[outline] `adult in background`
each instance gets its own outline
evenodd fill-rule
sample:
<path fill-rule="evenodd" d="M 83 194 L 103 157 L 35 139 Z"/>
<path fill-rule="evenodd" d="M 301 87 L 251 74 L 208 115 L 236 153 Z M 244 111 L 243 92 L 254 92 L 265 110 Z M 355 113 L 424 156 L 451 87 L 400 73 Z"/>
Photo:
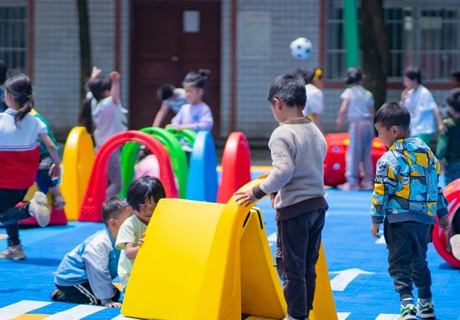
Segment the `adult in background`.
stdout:
<path fill-rule="evenodd" d="M 403 77 L 403 82 L 405 89 L 401 96 L 401 101 L 406 107 L 411 114 L 410 133 L 410 137 L 417 137 L 429 145 L 436 132 L 436 126 L 440 132 L 443 130 L 442 118 L 437 105 L 430 91 L 422 85 L 422 75 L 421 70 L 417 67 L 411 66 L 404 70 Z"/>

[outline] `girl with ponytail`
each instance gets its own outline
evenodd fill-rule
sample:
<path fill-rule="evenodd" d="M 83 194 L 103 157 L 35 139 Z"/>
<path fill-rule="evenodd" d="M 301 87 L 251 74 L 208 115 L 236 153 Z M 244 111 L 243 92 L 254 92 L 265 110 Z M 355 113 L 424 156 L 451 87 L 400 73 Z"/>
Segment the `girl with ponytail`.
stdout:
<path fill-rule="evenodd" d="M 18 260 L 26 258 L 19 240 L 19 230 L 17 222 L 30 217 L 35 217 L 39 225 L 43 227 L 49 223 L 50 212 L 46 205 L 48 200 L 43 192 L 36 192 L 33 198 L 29 203 L 16 207 L 23 199 L 28 189 L 34 183 L 38 168 L 40 155 L 37 139 L 41 139 L 48 150 L 54 162 L 48 173 L 56 180 L 60 175 L 60 160 L 56 147 L 50 138 L 45 124 L 39 119 L 30 114 L 34 103 L 31 79 L 21 73 L 10 78 L 6 81 L 4 99 L 8 108 L 5 112 L 0 114 L 0 219 L 5 226 L 8 236 L 8 248 L 0 254 L 0 259 L 7 259 Z"/>
<path fill-rule="evenodd" d="M 171 124 L 167 127 L 172 127 L 179 131 L 186 129 L 190 129 L 196 131 L 211 131 L 213 124 L 213 116 L 210 108 L 202 99 L 204 92 L 204 86 L 210 72 L 206 70 L 201 69 L 196 73 L 192 71 L 187 74 L 184 80 L 183 85 L 186 92 L 186 99 L 191 103 L 183 105 L 177 115 L 173 118 Z"/>

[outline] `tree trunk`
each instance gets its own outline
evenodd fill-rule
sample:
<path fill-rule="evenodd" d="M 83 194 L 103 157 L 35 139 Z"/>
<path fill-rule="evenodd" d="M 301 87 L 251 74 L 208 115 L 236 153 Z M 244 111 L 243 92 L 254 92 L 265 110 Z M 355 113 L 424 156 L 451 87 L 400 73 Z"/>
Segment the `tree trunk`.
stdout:
<path fill-rule="evenodd" d="M 364 86 L 371 91 L 374 97 L 375 105 L 376 109 L 380 108 L 386 100 L 386 92 L 389 57 L 389 45 L 387 32 L 384 19 L 383 0 L 362 0 L 359 12 L 360 24 L 360 46 L 363 56 L 363 71 L 366 76 Z"/>
<path fill-rule="evenodd" d="M 91 69 L 92 65 L 91 60 L 91 51 L 90 36 L 89 17 L 87 0 L 77 0 L 78 12 L 79 29 L 80 55 L 80 64 L 81 86 L 81 100 L 85 99 L 86 95 L 86 91 L 84 87 L 86 80 L 90 78 L 91 74 Z"/>

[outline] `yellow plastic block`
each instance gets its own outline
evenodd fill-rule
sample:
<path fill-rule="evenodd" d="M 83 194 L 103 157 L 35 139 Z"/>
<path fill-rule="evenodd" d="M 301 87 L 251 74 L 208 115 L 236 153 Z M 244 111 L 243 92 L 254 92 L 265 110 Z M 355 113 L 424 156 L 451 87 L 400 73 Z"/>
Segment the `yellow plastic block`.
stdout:
<path fill-rule="evenodd" d="M 323 245 L 321 244 L 318 261 L 316 265 L 317 280 L 316 281 L 315 297 L 313 305 L 313 309 L 310 313 L 309 319 L 312 320 L 326 320 L 324 319 L 337 320 L 338 319 L 330 282 L 326 259 L 324 252 Z"/>
<path fill-rule="evenodd" d="M 174 199 L 164 199 L 159 202 L 146 233 L 145 241 L 138 253 L 127 289 L 121 314 L 131 317 L 149 319 L 184 320 L 240 320 L 242 314 L 261 318 L 280 319 L 286 316 L 286 305 L 280 283 L 271 254 L 260 210 L 237 206 L 234 196 L 226 205 Z M 318 319 L 337 320 L 325 260 L 316 266 L 319 270 L 317 292 L 320 303 L 317 308 L 328 308 L 322 312 L 314 310 Z M 244 186 L 242 190 L 251 188 L 259 184 L 259 179 Z M 323 318 L 323 314 L 330 315 L 334 311 L 334 315 Z M 323 285 L 326 280 L 329 286 Z"/>
<path fill-rule="evenodd" d="M 79 215 L 81 206 L 86 190 L 91 173 L 94 161 L 94 147 L 92 139 L 84 127 L 74 127 L 69 134 L 64 148 L 63 165 L 63 172 L 61 186 L 61 191 L 66 202 L 66 216 L 68 220 L 77 221 Z"/>

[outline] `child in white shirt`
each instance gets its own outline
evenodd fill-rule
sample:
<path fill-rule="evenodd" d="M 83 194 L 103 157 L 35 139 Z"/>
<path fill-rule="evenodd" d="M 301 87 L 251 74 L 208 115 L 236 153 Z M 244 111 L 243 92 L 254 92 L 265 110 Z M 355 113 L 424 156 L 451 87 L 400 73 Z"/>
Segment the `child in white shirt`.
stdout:
<path fill-rule="evenodd" d="M 346 160 L 346 177 L 347 183 L 341 187 L 344 190 L 373 190 L 374 184 L 374 170 L 371 157 L 372 141 L 375 136 L 375 132 L 373 123 L 374 107 L 374 102 L 372 94 L 361 86 L 363 76 L 362 69 L 355 67 L 350 67 L 346 74 L 346 84 L 352 86 L 344 91 L 341 96 L 343 101 L 339 113 L 337 120 L 337 125 L 341 127 L 346 116 L 350 123 L 349 130 L 349 142 Z M 360 163 L 363 163 L 364 175 L 360 187 L 359 176 Z"/>

